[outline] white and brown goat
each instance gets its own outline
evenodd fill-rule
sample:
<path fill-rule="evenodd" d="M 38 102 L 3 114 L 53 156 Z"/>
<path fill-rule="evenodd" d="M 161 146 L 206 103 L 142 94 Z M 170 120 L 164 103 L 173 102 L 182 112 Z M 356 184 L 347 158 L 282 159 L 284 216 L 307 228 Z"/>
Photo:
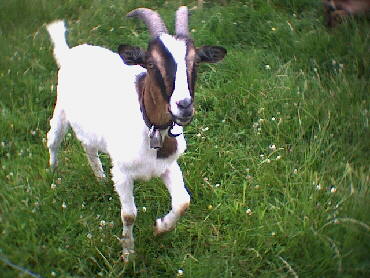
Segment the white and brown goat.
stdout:
<path fill-rule="evenodd" d="M 161 177 L 171 196 L 172 208 L 167 215 L 156 220 L 154 231 L 158 234 L 174 229 L 177 221 L 189 206 L 190 197 L 184 185 L 183 176 L 176 159 L 187 149 L 182 127 L 189 124 L 194 114 L 194 92 L 198 64 L 203 62 L 214 63 L 223 59 L 227 50 L 218 46 L 204 46 L 197 49 L 189 36 L 188 27 L 188 11 L 186 7 L 180 7 L 176 14 L 176 36 L 169 35 L 166 26 L 158 14 L 150 9 L 142 8 L 131 11 L 128 16 L 141 18 L 148 27 L 152 37 L 146 50 L 133 46 L 119 45 L 118 54 L 104 48 L 85 44 L 70 48 L 67 44 L 65 36 L 66 29 L 63 20 L 49 24 L 47 28 L 54 46 L 54 56 L 60 68 L 58 74 L 57 100 L 53 116 L 50 122 L 51 128 L 47 135 L 47 144 L 49 149 L 51 167 L 57 166 L 57 150 L 69 125 L 86 151 L 87 157 L 95 175 L 98 179 L 106 177 L 97 152 L 107 152 L 112 162 L 111 171 L 115 189 L 119 196 L 121 204 L 121 216 L 123 224 L 123 256 L 126 260 L 129 254 L 134 252 L 133 226 L 137 213 L 133 193 L 134 180 Z"/>
<path fill-rule="evenodd" d="M 370 0 L 323 0 L 325 24 L 329 27 L 334 27 L 345 18 L 349 16 L 361 15 L 368 13 L 370 10 Z"/>

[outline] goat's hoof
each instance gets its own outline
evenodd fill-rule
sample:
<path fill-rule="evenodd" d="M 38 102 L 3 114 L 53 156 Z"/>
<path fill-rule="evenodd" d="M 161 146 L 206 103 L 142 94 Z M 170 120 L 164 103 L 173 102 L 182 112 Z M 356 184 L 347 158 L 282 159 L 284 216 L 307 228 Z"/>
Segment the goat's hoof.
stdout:
<path fill-rule="evenodd" d="M 135 256 L 135 253 L 133 249 L 130 249 L 124 248 L 120 257 L 120 258 L 124 263 L 128 263 L 133 260 L 134 260 Z"/>
<path fill-rule="evenodd" d="M 164 222 L 163 218 L 158 218 L 160 219 L 157 219 L 154 225 L 154 230 L 153 232 L 154 236 L 158 236 L 170 231 L 174 229 L 174 227 L 170 227 Z"/>

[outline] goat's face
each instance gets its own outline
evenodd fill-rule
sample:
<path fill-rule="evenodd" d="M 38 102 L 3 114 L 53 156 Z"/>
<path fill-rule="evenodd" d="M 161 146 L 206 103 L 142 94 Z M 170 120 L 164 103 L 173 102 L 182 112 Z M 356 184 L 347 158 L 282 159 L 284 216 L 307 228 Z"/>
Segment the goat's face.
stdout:
<path fill-rule="evenodd" d="M 156 103 L 167 103 L 166 108 L 173 121 L 180 125 L 186 125 L 190 123 L 194 115 L 194 96 L 197 68 L 201 62 L 215 63 L 223 59 L 226 54 L 226 50 L 218 46 L 204 46 L 196 49 L 192 40 L 186 37 L 177 37 L 166 34 L 161 34 L 160 36 L 151 40 L 146 51 L 139 48 L 125 45 L 120 45 L 118 50 L 121 57 L 126 64 L 131 65 L 140 65 L 147 69 L 147 75 L 146 84 L 151 91 L 152 97 Z"/>

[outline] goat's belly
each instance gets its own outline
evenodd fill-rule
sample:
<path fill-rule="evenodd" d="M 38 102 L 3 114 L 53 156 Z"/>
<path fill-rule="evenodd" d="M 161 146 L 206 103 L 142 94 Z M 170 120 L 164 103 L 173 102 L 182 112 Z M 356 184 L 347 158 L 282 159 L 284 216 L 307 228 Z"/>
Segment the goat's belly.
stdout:
<path fill-rule="evenodd" d="M 133 165 L 135 167 L 130 167 L 130 174 L 133 179 L 138 180 L 142 180 L 146 181 L 152 178 L 156 177 L 160 177 L 168 168 L 173 162 L 173 160 L 165 159 L 166 160 L 161 159 L 157 159 L 155 158 L 152 160 L 141 161 Z"/>
<path fill-rule="evenodd" d="M 70 122 L 70 124 L 78 140 L 84 145 L 92 148 L 96 148 L 99 151 L 107 153 L 107 145 L 103 135 L 101 131 L 100 133 L 95 124 L 95 126 L 91 125 L 92 126 L 86 125 L 88 124 L 81 125 L 77 122 Z"/>
<path fill-rule="evenodd" d="M 155 150 L 151 150 L 150 152 L 143 155 L 125 163 L 124 163 L 122 171 L 133 179 L 136 180 L 144 180 L 146 181 L 152 178 L 161 176 L 169 167 L 176 159 L 179 155 L 174 155 L 171 157 L 164 159 L 158 159 Z"/>

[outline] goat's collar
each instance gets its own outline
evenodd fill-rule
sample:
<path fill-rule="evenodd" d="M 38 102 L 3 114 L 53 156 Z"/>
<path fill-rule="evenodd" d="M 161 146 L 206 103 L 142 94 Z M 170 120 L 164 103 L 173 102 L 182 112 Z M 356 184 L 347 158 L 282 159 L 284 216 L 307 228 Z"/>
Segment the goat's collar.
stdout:
<path fill-rule="evenodd" d="M 140 108 L 142 115 L 143 119 L 149 130 L 150 148 L 159 149 L 163 146 L 163 140 L 161 132 L 167 130 L 167 135 L 170 137 L 176 137 L 182 134 L 172 134 L 172 130 L 176 123 L 172 120 L 162 125 L 156 125 L 151 122 L 147 114 L 144 104 L 143 96 L 144 94 L 144 81 L 147 73 L 141 73 L 137 78 L 136 85 L 139 98 Z"/>

